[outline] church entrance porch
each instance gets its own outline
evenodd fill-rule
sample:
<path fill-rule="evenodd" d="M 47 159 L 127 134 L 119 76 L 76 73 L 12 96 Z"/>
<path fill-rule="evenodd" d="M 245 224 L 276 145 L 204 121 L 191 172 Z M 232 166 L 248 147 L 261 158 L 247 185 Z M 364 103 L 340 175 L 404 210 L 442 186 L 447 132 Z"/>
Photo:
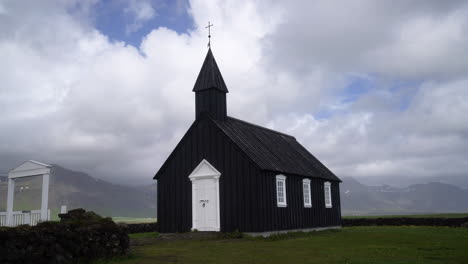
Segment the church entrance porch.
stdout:
<path fill-rule="evenodd" d="M 208 161 L 203 160 L 190 175 L 189 177 L 192 182 L 192 229 L 196 229 L 199 231 L 220 231 L 220 220 L 219 197 L 219 178 L 221 175 Z"/>

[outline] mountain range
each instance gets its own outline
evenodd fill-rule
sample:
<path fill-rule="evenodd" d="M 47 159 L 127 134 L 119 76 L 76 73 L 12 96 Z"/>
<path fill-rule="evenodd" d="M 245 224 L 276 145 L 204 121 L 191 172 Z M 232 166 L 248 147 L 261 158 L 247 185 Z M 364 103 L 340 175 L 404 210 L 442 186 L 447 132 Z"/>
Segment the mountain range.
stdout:
<path fill-rule="evenodd" d="M 440 177 L 438 181 L 413 184 L 406 186 L 396 186 L 382 185 L 374 186 L 366 185 L 354 178 L 348 177 L 342 177 L 343 182 L 340 186 L 341 203 L 343 215 L 413 214 L 426 213 L 468 212 L 468 189 L 464 189 L 465 178 L 456 178 L 454 184 L 449 183 L 454 179 Z M 105 216 L 138 217 L 156 217 L 156 184 L 137 187 L 119 185 L 95 178 L 85 173 L 67 169 L 57 165 L 53 165 L 50 181 L 49 206 L 54 212 L 58 212 L 61 205 L 67 205 L 68 209 L 77 208 L 83 208 L 94 211 Z M 17 180 L 15 191 L 15 210 L 33 210 L 40 209 L 42 177 L 30 177 Z M 7 191 L 7 180 L 6 176 L 0 176 L 0 211 L 5 211 Z"/>
<path fill-rule="evenodd" d="M 152 185 L 137 187 L 118 185 L 102 180 L 94 178 L 82 172 L 74 171 L 53 164 L 50 178 L 49 197 L 49 208 L 54 211 L 58 211 L 61 205 L 66 205 L 68 209 L 79 208 L 83 208 L 94 211 L 105 216 L 136 217 L 156 217 L 156 185 Z M 15 210 L 34 210 L 40 208 L 42 180 L 41 177 L 29 177 L 16 180 L 15 188 Z M 7 183 L 5 177 L 2 181 L 0 178 L 0 211 L 5 211 L 7 192 Z"/>
<path fill-rule="evenodd" d="M 387 185 L 375 186 L 367 186 L 357 181 L 355 178 L 342 178 L 343 182 L 340 187 L 340 191 L 343 215 L 353 215 L 406 214 L 431 213 L 445 213 L 468 212 L 468 190 L 459 187 L 454 185 L 440 182 L 434 182 L 418 184 L 413 184 L 406 187 L 395 187 Z"/>

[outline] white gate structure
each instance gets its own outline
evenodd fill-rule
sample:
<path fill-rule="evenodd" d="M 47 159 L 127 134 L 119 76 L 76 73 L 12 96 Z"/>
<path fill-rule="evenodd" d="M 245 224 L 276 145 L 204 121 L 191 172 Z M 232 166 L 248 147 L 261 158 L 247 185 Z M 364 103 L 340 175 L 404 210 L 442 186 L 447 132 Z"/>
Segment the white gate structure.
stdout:
<path fill-rule="evenodd" d="M 39 221 L 46 221 L 50 219 L 50 211 L 48 208 L 49 180 L 50 176 L 50 165 L 45 164 L 35 161 L 30 160 L 23 163 L 17 167 L 9 171 L 8 178 L 7 213 L 0 213 L 0 226 L 16 226 L 22 224 L 36 225 Z M 40 210 L 26 211 L 13 211 L 14 203 L 15 180 L 19 178 L 31 177 L 34 176 L 42 176 L 42 187 L 41 208 Z"/>

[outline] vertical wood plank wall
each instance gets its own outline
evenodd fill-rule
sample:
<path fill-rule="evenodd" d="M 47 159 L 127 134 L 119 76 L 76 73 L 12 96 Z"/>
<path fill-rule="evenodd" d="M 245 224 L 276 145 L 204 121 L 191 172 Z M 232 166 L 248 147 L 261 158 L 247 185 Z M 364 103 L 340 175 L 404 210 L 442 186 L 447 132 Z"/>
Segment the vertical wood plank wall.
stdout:
<path fill-rule="evenodd" d="M 202 113 L 205 112 L 210 113 L 214 118 L 218 120 L 222 120 L 226 118 L 227 114 L 226 93 L 225 93 L 213 88 L 214 89 L 209 89 L 202 91 L 196 93 L 195 98 L 195 108 L 196 118 L 199 118 Z"/>
<path fill-rule="evenodd" d="M 251 206 L 251 196 L 246 186 L 245 181 L 255 176 L 259 171 L 252 162 L 247 159 L 241 152 L 215 125 L 210 119 L 200 119 L 195 125 L 176 151 L 158 181 L 158 225 L 161 232 L 183 232 L 190 231 L 192 224 L 191 182 L 188 177 L 200 162 L 205 159 L 221 172 L 220 183 L 220 215 L 221 231 L 228 231 L 233 230 L 248 222 L 244 211 Z"/>
<path fill-rule="evenodd" d="M 287 207 L 278 207 L 276 197 L 276 177 L 277 173 L 267 172 L 263 172 L 258 176 L 261 180 L 261 185 L 258 189 L 258 203 L 259 213 L 257 213 L 257 227 L 253 230 L 243 230 L 253 232 L 272 231 L 307 228 L 333 226 L 337 226 L 341 225 L 341 214 L 339 190 L 339 182 L 331 182 L 332 194 L 332 208 L 325 208 L 324 193 L 324 184 L 325 180 L 316 178 L 309 178 L 311 181 L 311 190 L 312 208 L 305 208 L 303 200 L 303 185 L 302 180 L 306 177 L 284 174 L 286 177 L 286 193 Z"/>
<path fill-rule="evenodd" d="M 175 152 L 158 180 L 158 223 L 160 232 L 183 232 L 190 231 L 192 224 L 192 196 L 191 183 L 188 176 L 204 158 L 221 172 L 220 183 L 220 220 L 222 232 L 229 232 L 237 230 L 244 232 L 257 232 L 341 225 L 341 215 L 339 189 L 339 182 L 332 182 L 332 208 L 325 208 L 323 179 L 311 178 L 312 208 L 303 208 L 303 198 L 302 181 L 304 177 L 286 174 L 287 207 L 283 208 L 277 207 L 276 200 L 276 173 L 263 171 L 242 153 L 240 149 L 208 119 L 199 119 L 194 125 Z"/>

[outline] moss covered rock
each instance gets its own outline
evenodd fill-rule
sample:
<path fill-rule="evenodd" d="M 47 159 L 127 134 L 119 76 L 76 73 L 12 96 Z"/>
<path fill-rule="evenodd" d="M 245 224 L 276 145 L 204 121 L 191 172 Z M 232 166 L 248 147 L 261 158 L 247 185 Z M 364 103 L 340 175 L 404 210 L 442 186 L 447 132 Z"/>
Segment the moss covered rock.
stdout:
<path fill-rule="evenodd" d="M 129 249 L 129 239 L 126 229 L 116 224 L 109 218 L 104 218 L 92 212 L 87 212 L 82 209 L 77 209 L 61 216 L 61 222 L 43 222 L 34 227 L 26 226 L 20 226 L 12 228 L 0 228 L 0 263 L 76 263 L 79 261 L 89 261 L 94 259 L 110 257 L 126 254 Z"/>

